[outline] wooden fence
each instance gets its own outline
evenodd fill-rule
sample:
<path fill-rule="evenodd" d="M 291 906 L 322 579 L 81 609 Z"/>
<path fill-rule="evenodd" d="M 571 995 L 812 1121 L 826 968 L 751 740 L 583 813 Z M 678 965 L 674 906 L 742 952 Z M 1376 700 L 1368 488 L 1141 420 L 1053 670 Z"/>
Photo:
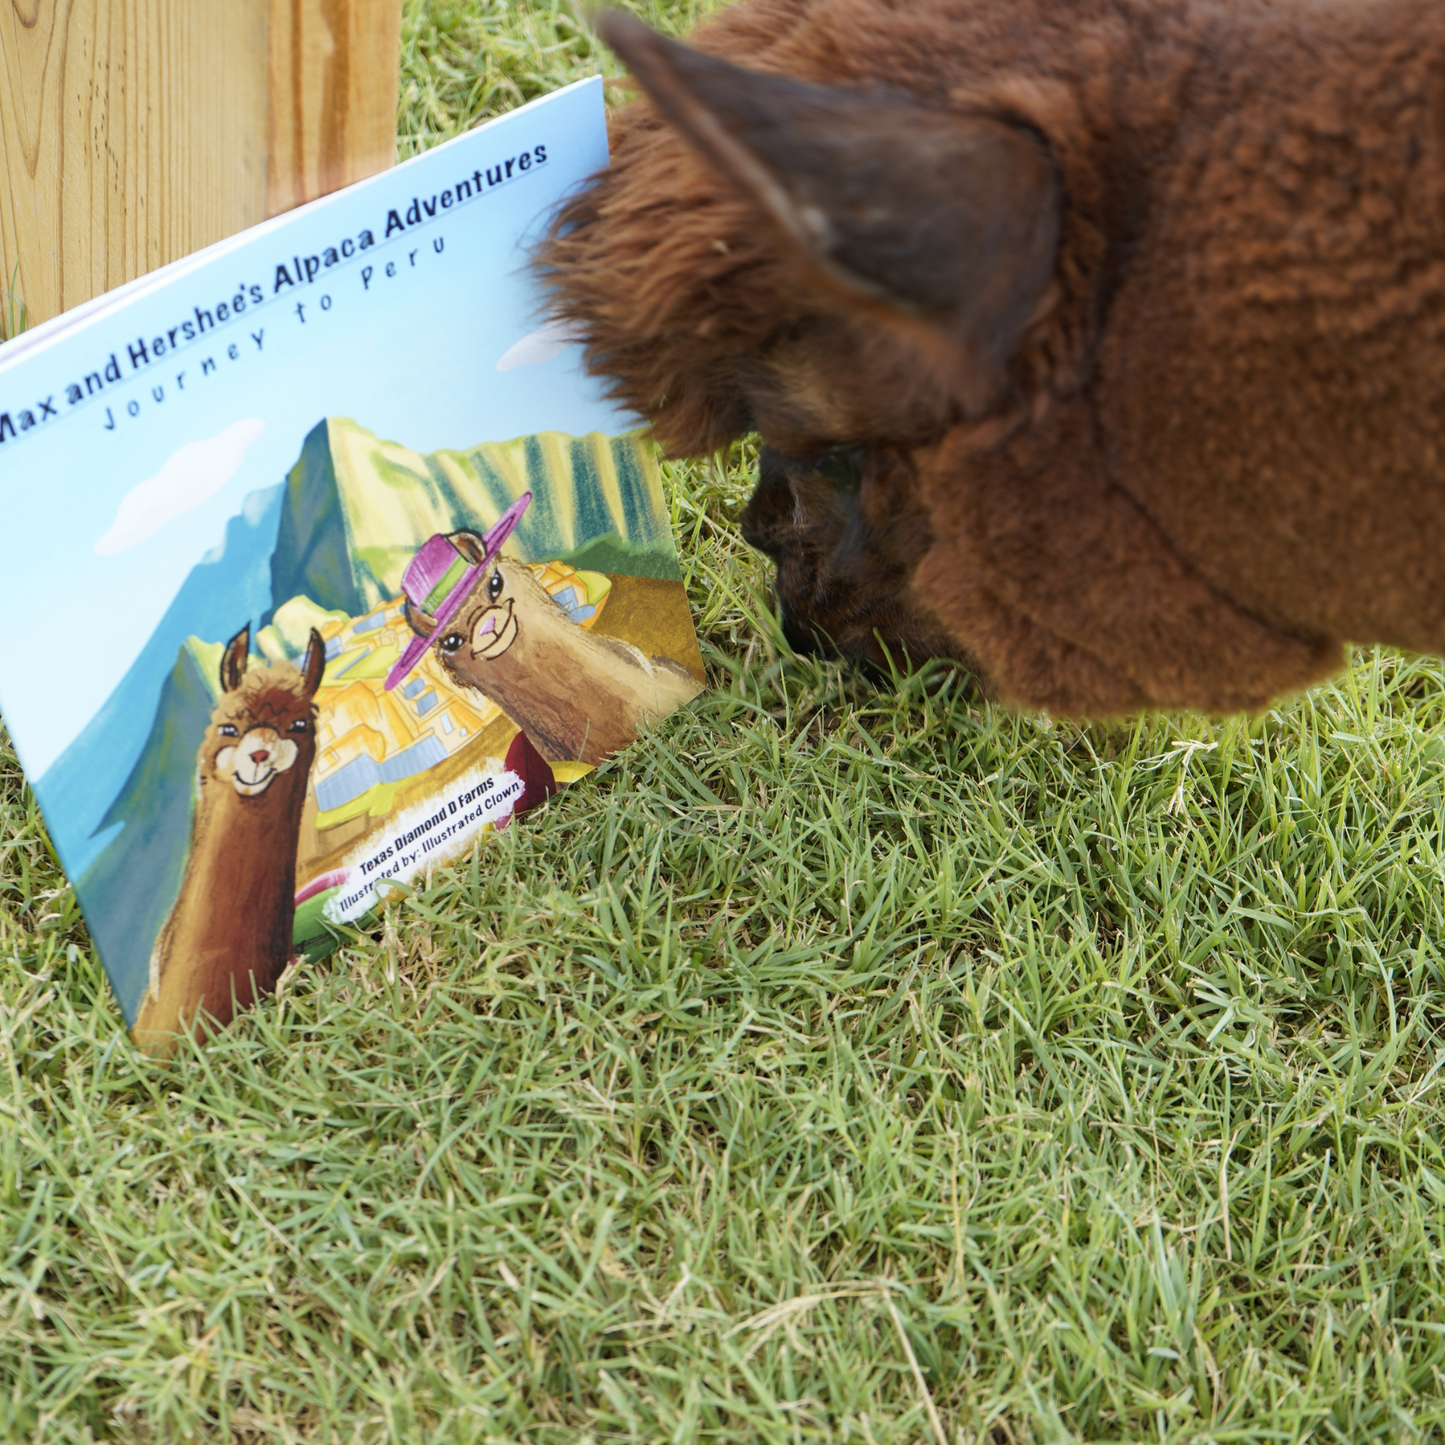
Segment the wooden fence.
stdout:
<path fill-rule="evenodd" d="M 389 166 L 393 161 L 401 0 L 0 0 L 0 311 L 12 278 L 32 324 L 258 221 Z"/>

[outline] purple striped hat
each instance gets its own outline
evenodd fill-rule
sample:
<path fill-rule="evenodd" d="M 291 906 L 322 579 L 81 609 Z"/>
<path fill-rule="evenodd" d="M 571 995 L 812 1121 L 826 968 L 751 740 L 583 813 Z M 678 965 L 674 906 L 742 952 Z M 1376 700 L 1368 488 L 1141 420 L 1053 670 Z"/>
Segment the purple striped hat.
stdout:
<path fill-rule="evenodd" d="M 459 550 L 452 539 L 455 534 L 435 534 L 416 552 L 403 577 L 403 590 L 412 608 L 434 619 L 434 627 L 428 636 L 415 636 L 386 676 L 385 690 L 392 690 L 413 670 L 429 646 L 441 635 L 444 627 L 468 597 L 474 585 L 511 534 L 533 496 L 529 490 L 518 497 L 481 539 L 485 553 L 480 563 L 475 563 Z"/>

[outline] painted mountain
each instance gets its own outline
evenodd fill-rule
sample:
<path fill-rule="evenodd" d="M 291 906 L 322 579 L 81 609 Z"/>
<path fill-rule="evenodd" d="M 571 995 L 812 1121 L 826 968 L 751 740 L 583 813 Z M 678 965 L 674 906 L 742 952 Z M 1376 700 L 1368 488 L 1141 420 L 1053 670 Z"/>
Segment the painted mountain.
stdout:
<path fill-rule="evenodd" d="M 193 808 L 197 744 L 204 732 L 218 691 L 222 643 L 204 643 L 193 637 L 181 645 L 163 685 L 148 737 L 139 761 L 101 820 L 100 828 L 113 835 L 78 880 L 78 890 L 99 940 L 107 970 L 128 1022 L 132 1020 L 145 985 L 151 948 L 180 890 Z"/>
<path fill-rule="evenodd" d="M 668 517 L 659 505 L 651 454 L 635 437 L 612 438 L 596 433 L 580 438 L 552 432 L 424 456 L 376 437 L 349 420 L 329 419 L 312 430 L 287 481 L 284 508 L 271 566 L 274 607 L 303 594 L 322 607 L 357 615 L 400 593 L 402 574 L 418 547 L 434 533 L 489 526 L 527 489 L 534 497 L 512 537 L 511 547 L 525 560 L 558 558 L 597 570 L 680 580 Z"/>
<path fill-rule="evenodd" d="M 152 943 L 179 890 L 190 824 L 196 748 L 217 691 L 220 647 L 249 619 L 255 646 L 298 653 L 306 635 L 281 624 L 299 612 L 361 614 L 400 594 L 402 574 L 415 551 L 435 532 L 487 527 L 526 489 L 534 497 L 510 544 L 524 560 L 558 559 L 596 571 L 675 580 L 681 578 L 650 445 L 636 436 L 542 434 L 425 456 L 381 439 L 347 418 L 327 418 L 312 429 L 284 483 L 252 494 L 229 525 L 223 545 L 197 563 L 131 669 L 90 723 L 36 784 L 63 862 L 74 881 L 126 1017 L 132 1018 L 144 984 Z"/>
<path fill-rule="evenodd" d="M 72 880 L 80 877 L 106 841 L 104 818 L 121 792 L 147 741 L 163 687 L 188 636 L 225 641 L 250 620 L 253 630 L 272 605 L 272 561 L 287 488 L 279 484 L 247 496 L 241 514 L 229 520 L 223 543 L 205 556 L 192 570 L 131 668 L 85 728 L 37 782 L 36 788 L 62 862 Z"/>

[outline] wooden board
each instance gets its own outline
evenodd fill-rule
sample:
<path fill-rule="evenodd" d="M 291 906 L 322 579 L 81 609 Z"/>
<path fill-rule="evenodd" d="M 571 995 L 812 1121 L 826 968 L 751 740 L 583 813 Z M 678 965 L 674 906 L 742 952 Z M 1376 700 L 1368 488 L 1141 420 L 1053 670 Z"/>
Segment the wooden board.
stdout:
<path fill-rule="evenodd" d="M 335 186 L 386 167 L 393 156 L 401 0 L 0 0 L 0 312 L 18 259 L 17 288 L 32 324 Z"/>
<path fill-rule="evenodd" d="M 400 36 L 400 0 L 270 0 L 268 155 L 265 212 L 271 216 L 387 168 L 394 160 Z"/>

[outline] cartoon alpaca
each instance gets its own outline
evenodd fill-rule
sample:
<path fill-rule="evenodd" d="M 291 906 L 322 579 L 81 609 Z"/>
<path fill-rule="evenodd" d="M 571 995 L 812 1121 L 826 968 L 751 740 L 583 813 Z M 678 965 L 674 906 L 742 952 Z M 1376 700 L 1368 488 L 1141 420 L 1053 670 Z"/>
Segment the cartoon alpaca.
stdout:
<path fill-rule="evenodd" d="M 501 547 L 531 498 L 526 492 L 485 536 L 469 530 L 433 536 L 413 560 L 405 578 L 406 614 L 416 636 L 387 679 L 388 689 L 398 684 L 433 643 L 449 675 L 495 702 L 528 735 L 547 759 L 595 764 L 632 741 L 645 717 L 661 718 L 702 691 L 699 682 L 674 659 L 647 656 L 631 644 L 591 634 L 571 621 L 523 562 L 501 555 Z"/>
<path fill-rule="evenodd" d="M 768 451 L 743 532 L 779 560 L 779 590 L 790 635 L 865 655 L 873 645 L 970 659 L 1002 698 L 1066 715 L 1104 715 L 1148 707 L 1254 709 L 1339 667 L 1345 640 L 1445 652 L 1445 8 L 1435 0 L 1247 0 L 741 0 L 680 46 L 615 13 L 599 26 L 647 94 L 611 117 L 611 165 L 563 207 L 539 259 L 557 318 L 568 321 L 616 400 L 648 417 L 672 454 L 704 455 L 755 428 Z"/>
<path fill-rule="evenodd" d="M 220 663 L 221 691 L 198 751 L 196 805 L 186 868 L 177 900 L 157 939 L 150 961 L 149 982 L 136 1017 L 132 1035 L 147 1052 L 167 1054 L 182 1026 L 222 1027 L 272 989 L 291 956 L 298 838 L 307 781 L 316 751 L 314 698 L 325 666 L 325 645 L 314 629 L 300 669 L 291 662 L 248 668 L 249 625 L 230 639 Z"/>

